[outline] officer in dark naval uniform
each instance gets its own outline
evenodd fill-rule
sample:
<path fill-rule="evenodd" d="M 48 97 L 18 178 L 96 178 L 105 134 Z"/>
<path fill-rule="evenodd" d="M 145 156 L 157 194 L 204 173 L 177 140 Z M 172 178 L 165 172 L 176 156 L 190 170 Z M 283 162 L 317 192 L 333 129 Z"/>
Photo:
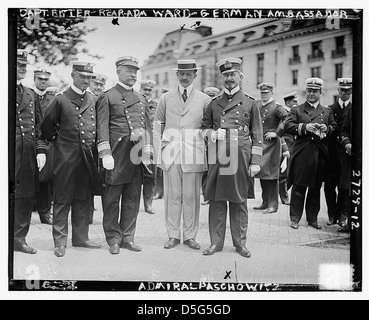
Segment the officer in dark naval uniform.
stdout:
<path fill-rule="evenodd" d="M 290 202 L 287 187 L 287 182 L 288 172 L 290 161 L 290 157 L 292 153 L 295 138 L 294 135 L 286 134 L 284 131 L 282 141 L 282 151 L 285 145 L 286 151 L 282 154 L 281 165 L 281 170 L 279 180 L 279 193 L 282 204 L 290 205 Z M 288 114 L 291 110 L 291 109 L 297 106 L 297 92 L 296 91 L 289 93 L 283 97 L 285 103 L 284 107 Z M 284 167 L 282 171 L 283 165 Z M 282 129 L 283 131 L 283 124 Z"/>
<path fill-rule="evenodd" d="M 278 203 L 279 185 L 280 161 L 282 153 L 282 146 L 281 139 L 283 132 L 280 128 L 280 124 L 284 121 L 288 114 L 282 105 L 276 103 L 273 97 L 275 84 L 271 83 L 260 83 L 258 87 L 260 91 L 261 99 L 258 103 L 262 120 L 264 138 L 263 141 L 263 154 L 261 168 L 260 172 L 255 177 L 259 178 L 262 190 L 262 204 L 258 207 L 254 207 L 255 210 L 264 210 L 264 214 L 271 214 L 278 211 Z"/>
<path fill-rule="evenodd" d="M 35 193 L 37 192 L 38 186 L 38 174 L 42 169 L 46 162 L 46 149 L 45 144 L 40 136 L 40 129 L 41 111 L 35 103 L 33 91 L 20 82 L 25 78 L 28 64 L 28 52 L 24 50 L 17 50 L 17 76 L 16 99 L 15 124 L 15 132 L 11 132 L 11 136 L 15 135 L 14 139 L 10 139 L 9 162 L 9 180 L 12 186 L 10 197 L 10 206 L 13 210 L 14 218 L 14 251 L 17 251 L 29 254 L 37 254 L 36 250 L 28 246 L 26 239 L 29 230 Z"/>
<path fill-rule="evenodd" d="M 41 223 L 52 225 L 53 221 L 51 212 L 52 194 L 52 188 L 53 170 L 55 147 L 54 143 L 46 142 L 47 158 L 46 163 L 39 175 L 39 190 L 36 201 L 38 214 L 39 214 Z M 39 106 L 43 118 L 45 114 L 46 108 L 53 99 L 56 94 L 48 89 L 51 72 L 44 69 L 38 69 L 34 71 L 34 86 L 33 90 L 35 93 L 35 102 L 37 106 Z"/>
<path fill-rule="evenodd" d="M 156 164 L 152 163 L 150 160 L 147 165 L 150 171 L 144 172 L 143 189 L 143 196 L 145 212 L 152 214 L 156 214 L 152 207 L 152 204 L 155 191 L 156 183 L 157 168 Z M 145 79 L 140 82 L 140 93 L 146 97 L 147 101 L 147 105 L 150 123 L 151 126 L 153 126 L 153 123 L 158 102 L 154 100 L 152 96 L 156 83 L 155 81 L 149 79 Z"/>
<path fill-rule="evenodd" d="M 137 217 L 139 210 L 143 172 L 142 158 L 138 155 L 143 148 L 142 156 L 147 155 L 152 151 L 152 145 L 147 146 L 145 141 L 150 138 L 151 131 L 146 98 L 132 88 L 137 81 L 138 61 L 135 57 L 126 56 L 118 59 L 115 64 L 119 81 L 116 86 L 100 95 L 96 105 L 98 120 L 97 126 L 99 156 L 102 160 L 103 167 L 105 171 L 105 189 L 103 197 L 103 226 L 109 248 L 110 254 L 119 254 L 120 248 L 126 248 L 137 253 L 143 249 L 134 242 Z"/>
<path fill-rule="evenodd" d="M 71 208 L 72 220 L 72 243 L 73 247 L 98 248 L 102 247 L 88 239 L 89 224 L 89 217 L 91 202 L 91 182 L 95 177 L 97 170 L 95 166 L 93 154 L 96 147 L 96 120 L 95 99 L 91 93 L 86 92 L 93 74 L 93 64 L 82 62 L 72 62 L 73 67 L 71 75 L 73 80 L 71 87 L 54 98 L 47 108 L 42 125 L 43 136 L 49 141 L 56 140 L 55 147 L 54 181 L 53 186 L 54 212 L 53 235 L 55 247 L 55 255 L 62 258 L 66 252 L 68 229 L 68 215 Z"/>
<path fill-rule="evenodd" d="M 260 171 L 263 134 L 260 113 L 256 102 L 245 95 L 240 89 L 240 84 L 243 78 L 241 67 L 242 60 L 237 58 L 230 58 L 219 61 L 216 65 L 220 70 L 222 83 L 224 87 L 224 93 L 212 101 L 205 112 L 202 125 L 203 135 L 208 140 L 208 156 L 209 168 L 205 191 L 205 198 L 210 200 L 209 213 L 209 226 L 211 245 L 208 249 L 204 251 L 204 255 L 211 255 L 223 249 L 226 229 L 227 203 L 229 201 L 230 222 L 233 244 L 239 254 L 244 257 L 252 257 L 246 246 L 246 240 L 248 224 L 248 215 L 247 202 L 250 179 Z"/>
<path fill-rule="evenodd" d="M 350 214 L 350 196 L 349 192 L 351 183 L 351 157 L 347 152 L 341 141 L 342 132 L 342 128 L 352 106 L 350 100 L 352 92 L 352 78 L 340 78 L 338 81 L 338 99 L 334 104 L 329 106 L 333 113 L 334 118 L 338 126 L 338 130 L 334 132 L 335 133 L 328 138 L 328 145 L 330 158 L 329 165 L 329 174 L 324 189 L 328 212 L 329 219 L 327 223 L 328 225 L 339 224 L 342 229 L 346 226 L 348 217 Z"/>
<path fill-rule="evenodd" d="M 292 186 L 290 209 L 291 228 L 297 229 L 302 216 L 306 197 L 306 213 L 308 225 L 316 229 L 322 229 L 317 219 L 320 208 L 320 194 L 322 183 L 327 178 L 328 166 L 328 154 L 327 135 L 332 134 L 337 127 L 331 109 L 324 107 L 320 104 L 320 98 L 323 86 L 323 80 L 317 77 L 306 79 L 306 102 L 292 109 L 288 116 L 284 125 L 285 132 L 297 136 L 293 150 L 288 178 L 288 189 Z"/>
<path fill-rule="evenodd" d="M 106 76 L 98 73 L 96 73 L 94 74 L 89 86 L 89 89 L 95 96 L 99 96 L 105 89 L 107 78 Z"/>

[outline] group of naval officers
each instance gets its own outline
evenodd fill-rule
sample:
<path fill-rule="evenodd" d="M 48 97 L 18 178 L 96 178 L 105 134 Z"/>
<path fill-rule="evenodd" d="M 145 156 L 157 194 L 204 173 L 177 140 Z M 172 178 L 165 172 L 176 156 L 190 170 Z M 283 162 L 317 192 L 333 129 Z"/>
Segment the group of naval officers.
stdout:
<path fill-rule="evenodd" d="M 153 199 L 164 198 L 165 222 L 168 238 L 163 247 L 169 250 L 182 242 L 193 250 L 201 250 L 196 238 L 199 227 L 200 205 L 209 205 L 209 225 L 210 245 L 202 254 L 212 255 L 223 250 L 228 212 L 230 216 L 230 228 L 234 249 L 242 256 L 248 258 L 252 256 L 246 245 L 248 224 L 247 199 L 254 198 L 254 178 L 260 179 L 262 193 L 261 205 L 252 209 L 271 215 L 278 211 L 278 194 L 283 204 L 290 205 L 291 228 L 298 229 L 305 208 L 308 225 L 319 230 L 320 193 L 323 182 L 329 217 L 328 225 L 339 224 L 341 232 L 349 232 L 350 211 L 351 103 L 352 79 L 346 78 L 338 79 L 338 101 L 327 108 L 319 103 L 325 82 L 319 78 L 306 79 L 304 103 L 297 105 L 297 91 L 284 96 L 284 107 L 273 99 L 275 87 L 274 83 L 259 83 L 260 101 L 241 91 L 240 87 L 244 77 L 241 59 L 231 57 L 217 61 L 222 89 L 208 86 L 202 93 L 194 84 L 199 69 L 194 59 L 179 60 L 174 70 L 178 79 L 178 86 L 172 90 L 164 89 L 158 102 L 152 98 L 156 82 L 147 78 L 140 83 L 140 92 L 134 91 L 140 62 L 132 56 L 119 57 L 115 63 L 118 81 L 114 87 L 105 90 L 107 76 L 94 73 L 94 63 L 72 61 L 71 86 L 59 93 L 48 85 L 51 73 L 44 69 L 34 71 L 34 85 L 32 89 L 22 84 L 29 64 L 26 50 L 17 50 L 17 79 L 15 125 L 14 136 L 10 135 L 10 204 L 14 219 L 14 251 L 33 254 L 38 252 L 26 242 L 35 203 L 42 223 L 51 224 L 56 257 L 65 257 L 68 239 L 68 216 L 71 211 L 72 246 L 97 249 L 102 247 L 89 239 L 89 226 L 93 218 L 94 196 L 101 196 L 103 212 L 103 228 L 111 255 L 119 254 L 122 248 L 137 252 L 142 251 L 142 247 L 135 243 L 135 233 L 142 192 L 146 213 L 155 214 L 152 205 Z M 291 187 L 291 198 L 287 193 Z"/>

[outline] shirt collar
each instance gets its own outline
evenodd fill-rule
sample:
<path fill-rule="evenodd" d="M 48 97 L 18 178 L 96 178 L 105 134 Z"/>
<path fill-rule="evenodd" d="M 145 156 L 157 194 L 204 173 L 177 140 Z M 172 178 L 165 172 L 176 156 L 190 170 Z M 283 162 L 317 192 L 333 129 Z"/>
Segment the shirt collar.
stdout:
<path fill-rule="evenodd" d="M 133 91 L 133 87 L 130 87 L 123 83 L 119 81 L 118 80 L 118 84 L 124 88 L 125 89 L 131 91 Z"/>
<path fill-rule="evenodd" d="M 340 105 L 342 109 L 348 105 L 349 103 L 348 99 L 347 101 L 343 101 L 340 97 L 338 101 L 339 102 L 339 106 Z"/>
<path fill-rule="evenodd" d="M 186 88 L 184 88 L 183 86 L 179 84 L 179 88 L 181 95 L 182 95 L 185 89 L 187 90 L 187 96 L 191 96 L 190 95 L 193 89 L 193 84 L 192 84 Z"/>
<path fill-rule="evenodd" d="M 228 95 L 232 95 L 232 96 L 237 93 L 240 89 L 240 87 L 238 86 L 236 87 L 230 91 L 225 88 L 224 87 L 224 92 Z"/>
<path fill-rule="evenodd" d="M 309 101 L 308 103 L 311 104 L 309 105 L 316 109 L 318 106 L 320 102 L 319 100 L 318 102 L 317 102 L 313 104 L 312 105 Z"/>
<path fill-rule="evenodd" d="M 17 85 L 22 85 L 21 80 L 17 80 Z"/>
<path fill-rule="evenodd" d="M 263 107 L 264 106 L 268 104 L 274 100 L 274 98 L 272 97 L 266 102 L 262 102 Z"/>
<path fill-rule="evenodd" d="M 47 90 L 42 91 L 40 90 L 35 87 L 32 89 L 40 96 L 42 96 L 46 94 Z"/>
<path fill-rule="evenodd" d="M 84 93 L 87 91 L 83 91 L 78 88 L 73 84 L 71 85 L 71 89 L 77 93 L 77 94 L 84 95 Z"/>

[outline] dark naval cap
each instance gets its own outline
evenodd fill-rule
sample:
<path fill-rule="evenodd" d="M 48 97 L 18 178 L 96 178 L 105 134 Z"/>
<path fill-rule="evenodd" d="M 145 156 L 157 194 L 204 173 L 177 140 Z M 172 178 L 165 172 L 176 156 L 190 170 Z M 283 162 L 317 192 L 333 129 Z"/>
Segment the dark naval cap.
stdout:
<path fill-rule="evenodd" d="M 51 74 L 51 72 L 50 72 L 45 69 L 38 69 L 34 71 L 34 76 L 36 76 L 38 78 L 48 80 L 50 78 Z"/>
<path fill-rule="evenodd" d="M 339 88 L 346 89 L 351 89 L 352 87 L 352 78 L 341 78 L 337 79 L 339 83 Z"/>
<path fill-rule="evenodd" d="M 87 76 L 93 76 L 93 68 L 95 65 L 95 64 L 88 62 L 84 62 L 74 61 L 70 63 L 72 63 L 72 67 L 74 71 L 76 71 L 81 74 Z"/>
<path fill-rule="evenodd" d="M 140 85 L 143 90 L 144 89 L 152 89 L 150 90 L 154 89 L 155 85 L 156 85 L 156 81 L 148 79 L 145 79 L 140 82 Z"/>
<path fill-rule="evenodd" d="M 140 69 L 138 65 L 139 63 L 138 59 L 134 57 L 130 56 L 125 56 L 117 59 L 115 63 L 116 67 L 123 66 L 129 66 L 134 67 L 139 70 Z"/>
<path fill-rule="evenodd" d="M 31 64 L 28 61 L 28 52 L 25 50 L 18 49 L 17 52 L 17 63 L 24 64 Z"/>
<path fill-rule="evenodd" d="M 263 82 L 258 85 L 258 89 L 259 89 L 261 93 L 272 92 L 275 86 L 275 84 L 273 83 Z"/>
<path fill-rule="evenodd" d="M 225 73 L 234 72 L 241 69 L 242 60 L 238 58 L 225 58 L 227 59 L 223 59 L 217 62 L 216 65 L 219 69 L 221 74 Z"/>
<path fill-rule="evenodd" d="M 93 76 L 92 80 L 93 82 L 105 85 L 107 80 L 107 77 L 101 74 L 95 73 Z"/>

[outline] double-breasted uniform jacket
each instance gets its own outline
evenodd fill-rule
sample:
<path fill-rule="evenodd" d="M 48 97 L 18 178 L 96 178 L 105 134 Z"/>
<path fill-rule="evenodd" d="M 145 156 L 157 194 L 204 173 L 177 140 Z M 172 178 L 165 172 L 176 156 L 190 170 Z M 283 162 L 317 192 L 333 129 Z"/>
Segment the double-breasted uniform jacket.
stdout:
<path fill-rule="evenodd" d="M 126 89 L 118 84 L 116 86 L 99 95 L 96 105 L 97 113 L 97 138 L 99 154 L 100 158 L 108 154 L 113 156 L 114 160 L 114 169 L 105 171 L 104 179 L 107 184 L 114 185 L 126 184 L 131 182 L 133 178 L 136 165 L 141 165 L 140 148 L 147 143 L 150 144 L 151 127 L 148 112 L 146 98 L 140 93 Z"/>
<path fill-rule="evenodd" d="M 16 103 L 15 144 L 15 148 L 14 153 L 10 149 L 10 181 L 15 182 L 15 198 L 22 198 L 33 197 L 38 190 L 38 169 L 36 157 L 37 153 L 46 153 L 45 143 L 41 137 L 40 127 L 41 115 L 40 109 L 36 106 L 32 89 L 26 87 L 21 84 L 21 92 L 17 92 Z M 14 154 L 15 159 L 11 159 Z M 14 141 L 10 143 L 13 145 Z"/>
<path fill-rule="evenodd" d="M 237 203 L 241 203 L 247 200 L 249 192 L 249 187 L 252 182 L 248 172 L 250 164 L 261 165 L 263 135 L 261 119 L 259 109 L 256 102 L 248 97 L 240 90 L 234 96 L 230 101 L 225 93 L 212 100 L 207 108 L 203 120 L 203 136 L 207 138 L 208 144 L 209 168 L 205 191 L 206 199 L 216 201 L 228 201 Z M 226 139 L 213 141 L 210 134 L 220 128 L 226 129 Z M 229 156 L 228 160 L 224 161 L 224 156 Z"/>
<path fill-rule="evenodd" d="M 53 177 L 54 160 L 55 150 L 55 141 L 51 142 L 45 141 L 46 145 L 46 163 L 43 169 L 39 173 L 39 180 L 42 182 L 51 180 Z M 40 95 L 34 90 L 35 104 L 40 107 L 42 119 L 43 119 L 45 115 L 46 109 L 49 104 L 54 98 L 56 94 L 47 91 L 44 95 Z"/>
<path fill-rule="evenodd" d="M 159 130 L 161 139 L 158 147 L 154 142 L 156 158 L 159 167 L 166 171 L 176 162 L 179 157 L 183 172 L 203 172 L 207 170 L 207 165 L 205 147 L 205 143 L 201 135 L 202 118 L 207 106 L 211 102 L 211 97 L 194 88 L 185 103 L 182 99 L 179 88 L 163 94 L 160 100 L 157 109 L 154 124 L 154 141 L 156 141 L 155 135 L 159 135 Z"/>
<path fill-rule="evenodd" d="M 351 156 L 347 154 L 344 146 L 342 143 L 342 129 L 346 118 L 348 117 L 349 111 L 352 107 L 352 105 L 350 102 L 345 108 L 341 108 L 340 104 L 337 102 L 329 106 L 332 110 L 333 116 L 339 128 L 328 138 L 328 145 L 330 157 L 329 170 L 329 174 L 333 176 L 332 178 L 336 181 L 338 186 L 343 189 L 348 190 L 350 189 L 351 179 Z"/>
<path fill-rule="evenodd" d="M 282 148 L 281 140 L 282 132 L 280 128 L 281 123 L 284 121 L 288 114 L 285 108 L 281 105 L 272 100 L 264 106 L 261 101 L 257 101 L 262 121 L 263 129 L 263 136 L 268 132 L 273 132 L 277 133 L 277 137 L 268 141 L 264 139 L 263 144 L 263 154 L 260 172 L 254 177 L 267 180 L 274 180 L 279 179 L 280 165 L 281 156 Z"/>
<path fill-rule="evenodd" d="M 91 180 L 94 180 L 97 172 L 96 164 L 93 158 L 93 153 L 96 153 L 96 119 L 95 98 L 91 93 L 87 92 L 83 95 L 78 94 L 71 87 L 60 94 L 56 95 L 52 102 L 48 105 L 41 127 L 43 136 L 49 141 L 55 140 L 54 177 L 53 188 L 55 201 L 63 203 L 72 201 L 73 199 L 86 200 L 91 190 Z"/>
<path fill-rule="evenodd" d="M 147 105 L 148 117 L 150 122 L 151 128 L 153 127 L 154 119 L 155 119 L 155 115 L 158 104 L 158 102 L 152 99 L 147 103 Z M 145 171 L 147 172 L 144 172 L 145 177 L 149 178 L 154 179 L 156 174 L 156 165 L 151 163 L 148 166 L 151 172 Z M 153 142 L 153 136 L 151 133 L 150 137 L 151 145 Z"/>
<path fill-rule="evenodd" d="M 306 131 L 306 125 L 309 123 L 326 124 L 328 130 L 326 134 L 329 135 L 338 128 L 334 120 L 332 110 L 319 104 L 316 109 L 307 102 L 292 109 L 291 110 L 285 122 L 284 127 L 285 132 L 289 134 L 296 135 L 296 139 L 294 145 L 288 177 L 288 189 L 294 184 L 309 187 L 313 187 L 325 180 L 327 176 L 329 155 L 328 149 L 327 138 L 321 139 L 318 135 Z"/>

